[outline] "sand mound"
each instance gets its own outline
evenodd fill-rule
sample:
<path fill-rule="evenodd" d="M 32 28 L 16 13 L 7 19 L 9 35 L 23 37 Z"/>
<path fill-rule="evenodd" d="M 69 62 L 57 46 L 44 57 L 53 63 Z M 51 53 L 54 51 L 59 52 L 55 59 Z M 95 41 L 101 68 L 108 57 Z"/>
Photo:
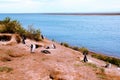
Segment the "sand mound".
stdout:
<path fill-rule="evenodd" d="M 11 45 L 16 44 L 21 42 L 21 37 L 17 34 L 11 34 L 4 33 L 0 34 L 0 44 L 3 45 Z"/>

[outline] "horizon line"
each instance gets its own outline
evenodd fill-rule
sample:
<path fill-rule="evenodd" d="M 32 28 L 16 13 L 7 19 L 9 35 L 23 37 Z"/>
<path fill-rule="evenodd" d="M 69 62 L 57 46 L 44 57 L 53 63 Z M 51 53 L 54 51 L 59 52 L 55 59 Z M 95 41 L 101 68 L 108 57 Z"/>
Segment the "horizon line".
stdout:
<path fill-rule="evenodd" d="M 1 14 L 39 14 L 52 15 L 120 15 L 120 12 L 99 12 L 87 13 L 81 13 L 83 12 L 79 13 L 75 13 L 71 12 L 72 13 L 68 13 L 64 12 L 66 13 L 62 12 L 56 13 L 58 12 L 54 13 L 39 13 L 35 12 L 37 13 L 0 13 Z"/>

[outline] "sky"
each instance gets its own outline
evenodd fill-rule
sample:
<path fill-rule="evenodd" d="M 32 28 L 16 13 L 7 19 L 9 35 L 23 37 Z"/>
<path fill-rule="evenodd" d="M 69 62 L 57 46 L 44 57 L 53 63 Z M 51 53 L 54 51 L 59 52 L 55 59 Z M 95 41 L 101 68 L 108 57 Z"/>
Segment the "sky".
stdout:
<path fill-rule="evenodd" d="M 0 13 L 104 13 L 108 12 L 106 13 L 113 12 L 119 12 L 120 14 L 120 0 L 0 0 Z"/>

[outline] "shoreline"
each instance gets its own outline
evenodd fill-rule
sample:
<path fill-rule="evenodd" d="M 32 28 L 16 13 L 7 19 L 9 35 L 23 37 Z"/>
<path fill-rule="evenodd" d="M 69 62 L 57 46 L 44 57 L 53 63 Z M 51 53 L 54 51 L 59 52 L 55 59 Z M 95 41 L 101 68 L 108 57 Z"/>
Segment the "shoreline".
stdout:
<path fill-rule="evenodd" d="M 119 55 L 117 58 L 117 55 L 108 54 L 97 51 L 89 50 L 91 49 L 87 48 L 90 54 L 95 53 L 96 54 L 100 54 L 105 56 L 112 57 L 120 59 Z M 59 43 L 64 43 L 68 45 L 68 47 L 73 48 L 71 47 L 83 48 L 78 46 L 73 46 L 66 42 L 56 42 Z M 87 47 L 82 46 L 85 48 Z"/>
<path fill-rule="evenodd" d="M 69 44 L 65 43 L 60 43 L 60 45 L 67 47 L 74 50 L 78 51 L 82 53 L 84 53 L 84 51 L 88 51 L 88 55 L 90 55 L 91 57 L 107 62 L 105 63 L 110 63 L 119 67 L 120 67 L 120 58 L 119 58 L 112 56 L 100 53 L 91 51 L 84 47 L 70 46 Z"/>
<path fill-rule="evenodd" d="M 114 57 L 115 58 L 120 59 L 120 57 L 118 57 L 116 56 L 103 53 L 93 51 L 89 50 L 89 53 L 92 54 L 98 54 L 110 57 Z"/>
<path fill-rule="evenodd" d="M 112 53 L 110 54 L 103 53 L 98 51 L 89 50 L 90 54 L 94 53 L 95 54 L 99 54 L 110 57 L 114 57 L 115 58 L 120 59 L 120 57 L 116 55 L 112 55 Z M 89 48 L 88 47 L 88 49 L 89 49 Z"/>

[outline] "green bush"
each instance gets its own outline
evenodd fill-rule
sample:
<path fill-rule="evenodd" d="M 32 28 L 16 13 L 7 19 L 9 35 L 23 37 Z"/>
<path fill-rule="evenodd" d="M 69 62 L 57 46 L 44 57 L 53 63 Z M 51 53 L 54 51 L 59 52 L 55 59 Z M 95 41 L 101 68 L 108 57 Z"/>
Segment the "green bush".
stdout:
<path fill-rule="evenodd" d="M 65 42 L 61 42 L 63 43 L 59 43 L 64 46 L 72 49 L 78 51 L 82 52 L 84 55 L 84 53 L 88 54 L 89 52 L 89 50 L 87 48 L 83 47 L 80 48 L 76 46 L 71 46 L 67 43 Z"/>
<path fill-rule="evenodd" d="M 2 21 L 0 21 L 0 25 L 3 25 L 1 26 L 2 28 L 0 30 L 1 33 L 16 33 L 22 35 L 25 33 L 25 29 L 23 28 L 22 27 L 20 23 L 16 20 L 11 20 L 11 18 L 7 17 Z"/>
<path fill-rule="evenodd" d="M 83 47 L 78 49 L 81 51 L 84 55 L 84 53 L 88 54 L 88 52 L 89 52 L 87 48 Z"/>
<path fill-rule="evenodd" d="M 120 66 L 120 59 L 112 57 L 107 56 L 100 54 L 92 54 L 92 57 L 105 61 L 118 66 L 119 68 Z"/>
<path fill-rule="evenodd" d="M 28 26 L 28 29 L 26 31 L 26 36 L 31 39 L 38 41 L 39 41 L 43 40 L 41 38 L 41 33 L 39 29 L 35 30 L 37 29 L 34 29 L 32 25 Z"/>
<path fill-rule="evenodd" d="M 20 21 L 15 20 L 11 20 L 11 18 L 7 17 L 2 21 L 0 21 L 0 33 L 14 33 L 18 34 L 22 37 L 24 35 L 28 38 L 33 39 L 37 41 L 40 41 L 41 39 L 41 34 L 40 30 L 37 30 L 35 29 L 31 26 L 28 27 L 28 30 L 24 29 L 19 22 Z M 18 42 L 19 42 L 19 41 L 18 40 Z"/>
<path fill-rule="evenodd" d="M 93 68 L 99 68 L 95 65 L 97 64 L 87 63 L 86 62 L 85 66 L 89 66 Z"/>
<path fill-rule="evenodd" d="M 79 51 L 80 48 L 75 46 L 76 47 L 70 47 L 74 50 Z"/>
<path fill-rule="evenodd" d="M 63 44 L 63 42 L 60 44 L 66 47 L 70 47 L 69 44 L 64 42 Z"/>

